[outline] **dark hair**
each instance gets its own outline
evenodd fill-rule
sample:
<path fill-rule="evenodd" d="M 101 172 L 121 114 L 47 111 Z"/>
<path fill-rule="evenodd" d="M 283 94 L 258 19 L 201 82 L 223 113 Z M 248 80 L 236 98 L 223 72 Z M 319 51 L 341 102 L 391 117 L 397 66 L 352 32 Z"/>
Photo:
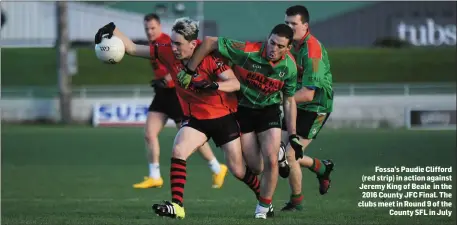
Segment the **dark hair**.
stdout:
<path fill-rule="evenodd" d="M 284 37 L 288 39 L 289 41 L 288 45 L 289 43 L 290 45 L 293 40 L 293 37 L 294 33 L 292 29 L 288 25 L 284 24 L 277 24 L 272 30 L 270 34 L 270 36 L 274 34 L 280 37 Z"/>
<path fill-rule="evenodd" d="M 156 20 L 160 25 L 161 20 L 160 22 L 160 18 L 157 14 L 153 13 L 149 13 L 151 14 L 146 14 L 144 17 L 144 21 L 148 22 L 152 20 Z"/>
<path fill-rule="evenodd" d="M 302 23 L 309 23 L 310 18 L 309 13 L 306 7 L 304 6 L 298 5 L 297 5 L 289 7 L 286 11 L 286 15 L 288 16 L 291 16 L 300 15 Z"/>

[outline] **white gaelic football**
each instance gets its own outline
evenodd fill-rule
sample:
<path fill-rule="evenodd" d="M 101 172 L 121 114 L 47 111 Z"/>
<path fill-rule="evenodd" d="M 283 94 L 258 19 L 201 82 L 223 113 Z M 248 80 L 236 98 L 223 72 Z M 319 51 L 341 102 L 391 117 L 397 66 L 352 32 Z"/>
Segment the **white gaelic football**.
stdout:
<path fill-rule="evenodd" d="M 97 58 L 102 61 L 106 63 L 114 64 L 119 63 L 122 59 L 125 53 L 125 47 L 121 39 L 115 36 L 112 36 L 109 40 L 107 37 L 103 37 L 101 42 L 100 43 L 95 45 L 95 50 Z"/>

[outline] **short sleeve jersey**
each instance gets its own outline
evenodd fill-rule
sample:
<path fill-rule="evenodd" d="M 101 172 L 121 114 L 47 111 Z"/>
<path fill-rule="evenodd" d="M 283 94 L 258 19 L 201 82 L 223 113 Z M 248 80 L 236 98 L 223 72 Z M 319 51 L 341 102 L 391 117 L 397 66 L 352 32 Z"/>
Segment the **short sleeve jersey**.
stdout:
<path fill-rule="evenodd" d="M 298 70 L 297 89 L 306 88 L 315 89 L 315 94 L 313 100 L 310 102 L 297 103 L 297 108 L 303 110 L 314 112 L 331 112 L 333 109 L 333 99 L 332 76 L 330 69 L 330 64 L 327 52 L 323 45 L 313 36 L 308 32 L 302 39 L 296 47 L 295 45 L 291 51 L 298 65 Z"/>
<path fill-rule="evenodd" d="M 152 67 L 154 75 L 154 79 L 161 79 L 165 77 L 169 73 L 167 69 L 164 64 L 157 59 L 157 57 L 153 57 L 155 58 L 150 60 L 150 63 Z M 170 36 L 164 33 L 162 33 L 157 39 L 150 43 L 150 47 L 152 45 L 156 45 L 160 43 L 162 44 L 171 42 Z M 175 86 L 174 82 L 171 80 L 167 82 L 167 86 L 168 88 L 172 88 Z M 157 52 L 150 52 L 150 55 L 156 55 L 159 53 Z"/>
<path fill-rule="evenodd" d="M 164 44 L 151 45 L 151 52 L 158 51 L 157 59 L 165 65 L 175 83 L 176 90 L 184 115 L 189 117 L 193 117 L 197 119 L 213 119 L 222 117 L 235 112 L 237 108 L 237 98 L 235 93 L 231 93 L 223 92 L 218 90 L 214 91 L 198 91 L 194 89 L 185 89 L 178 85 L 178 80 L 177 76 L 180 71 L 184 69 L 184 65 L 181 60 L 175 59 L 171 49 L 171 41 L 170 43 Z M 221 57 L 215 54 L 212 54 L 205 57 L 200 65 L 197 67 L 196 72 L 200 75 L 199 79 L 206 79 L 214 81 L 220 81 L 218 75 L 230 68 Z"/>
<path fill-rule="evenodd" d="M 296 87 L 297 71 L 297 67 L 294 59 L 292 55 L 288 53 L 276 63 L 269 62 L 266 58 L 266 43 L 259 42 L 255 43 L 245 42 L 219 37 L 218 40 L 218 50 L 222 55 L 230 60 L 233 65 L 232 67 L 241 84 L 240 92 L 239 105 L 248 108 L 262 108 L 276 104 L 280 104 L 281 100 L 281 91 L 286 96 L 290 97 L 294 95 Z"/>

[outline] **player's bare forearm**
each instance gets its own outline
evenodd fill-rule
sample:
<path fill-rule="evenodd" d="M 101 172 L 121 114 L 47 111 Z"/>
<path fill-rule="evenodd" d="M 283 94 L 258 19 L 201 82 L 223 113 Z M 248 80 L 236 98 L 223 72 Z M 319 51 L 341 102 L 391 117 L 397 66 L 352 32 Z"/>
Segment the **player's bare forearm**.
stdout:
<path fill-rule="evenodd" d="M 164 78 L 165 80 L 170 81 L 172 80 L 172 78 L 170 74 L 167 74 Z"/>
<path fill-rule="evenodd" d="M 218 90 L 225 92 L 231 92 L 238 91 L 240 88 L 240 83 L 239 81 L 234 74 L 234 72 L 230 69 L 229 69 L 218 75 L 218 76 L 222 81 L 217 82 L 219 87 Z"/>
<path fill-rule="evenodd" d="M 296 102 L 296 103 L 309 102 L 313 100 L 314 96 L 315 90 L 309 89 L 305 87 L 303 87 L 295 93 L 294 98 Z"/>
<path fill-rule="evenodd" d="M 285 120 L 287 127 L 287 128 L 289 135 L 296 134 L 296 120 L 297 112 L 296 103 L 294 98 L 293 96 L 291 97 L 287 97 L 283 103 L 283 108 Z"/>
<path fill-rule="evenodd" d="M 136 50 L 135 43 L 133 43 L 133 41 L 124 34 L 116 27 L 113 32 L 113 35 L 116 36 L 122 40 L 124 44 L 126 53 L 130 55 L 132 55 L 135 51 Z"/>
<path fill-rule="evenodd" d="M 194 53 L 190 60 L 188 61 L 187 68 L 193 71 L 195 71 L 198 66 L 203 60 L 205 56 L 209 55 L 213 51 L 218 49 L 218 37 L 214 37 L 206 36 L 202 43 Z"/>
<path fill-rule="evenodd" d="M 114 31 L 113 30 L 113 35 L 118 37 L 123 41 L 125 48 L 125 50 L 128 55 L 150 59 L 151 58 L 150 54 L 150 50 L 149 46 L 143 45 L 138 45 L 136 44 L 116 27 Z"/>

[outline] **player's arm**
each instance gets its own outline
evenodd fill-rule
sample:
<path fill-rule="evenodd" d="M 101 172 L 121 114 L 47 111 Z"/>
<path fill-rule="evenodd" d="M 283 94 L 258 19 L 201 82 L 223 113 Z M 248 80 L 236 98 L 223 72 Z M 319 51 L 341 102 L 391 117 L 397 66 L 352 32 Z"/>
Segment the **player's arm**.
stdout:
<path fill-rule="evenodd" d="M 214 74 L 218 74 L 219 81 L 217 82 L 218 90 L 225 92 L 232 92 L 240 90 L 240 83 L 238 79 L 236 77 L 233 70 L 227 65 L 228 61 L 222 57 L 221 58 L 221 54 L 215 53 L 213 53 L 211 60 L 210 66 L 209 67 Z"/>
<path fill-rule="evenodd" d="M 113 31 L 114 36 L 116 36 L 120 38 L 123 42 L 125 47 L 125 50 L 128 55 L 145 58 L 150 59 L 151 59 L 150 48 L 150 46 L 146 45 L 140 45 L 136 44 L 129 38 L 124 34 L 117 28 Z"/>
<path fill-rule="evenodd" d="M 290 136 L 291 135 L 296 134 L 296 121 L 297 109 L 295 100 L 294 96 L 289 96 L 291 97 L 286 97 L 283 102 L 283 107 L 285 120 L 287 128 L 287 130 Z"/>
<path fill-rule="evenodd" d="M 223 56 L 230 61 L 235 64 L 242 64 L 246 59 L 249 53 L 245 52 L 246 47 L 246 43 L 221 37 L 205 37 L 203 42 L 195 52 L 184 68 L 178 75 L 178 80 L 182 87 L 187 88 L 191 79 L 191 77 L 196 75 L 196 69 L 202 62 L 206 56 L 210 54 L 216 50 Z"/>
<path fill-rule="evenodd" d="M 199 75 L 192 79 L 192 83 L 194 87 L 198 89 L 215 90 L 219 90 L 225 92 L 232 92 L 240 90 L 240 83 L 236 77 L 233 71 L 224 61 L 219 54 L 214 54 L 210 57 L 206 57 L 203 61 L 199 68 L 206 71 L 206 73 L 216 75 L 218 79 L 211 79 L 218 81 L 204 80 L 199 80 Z"/>
<path fill-rule="evenodd" d="M 153 87 L 162 88 L 168 87 L 172 79 L 171 76 L 166 68 L 158 58 L 158 56 L 150 56 L 155 59 L 151 59 L 151 65 L 153 69 L 154 74 L 154 78 L 151 82 L 151 86 Z M 151 48 L 152 52 L 155 52 L 153 48 L 152 46 Z"/>
<path fill-rule="evenodd" d="M 240 41 L 235 40 L 222 37 L 213 37 L 207 36 L 205 38 L 200 46 L 189 61 L 186 68 L 190 71 L 195 71 L 199 64 L 203 61 L 204 57 L 208 55 L 214 51 L 218 51 L 221 55 L 236 64 L 243 64 L 248 54 L 245 50 L 247 43 Z"/>
<path fill-rule="evenodd" d="M 302 84 L 302 88 L 295 93 L 295 99 L 297 103 L 306 102 L 311 102 L 314 98 L 315 90 L 322 87 L 319 78 L 322 77 L 325 70 L 325 65 L 320 56 L 320 53 L 316 53 L 310 52 L 307 61 L 307 67 L 303 73 Z"/>
<path fill-rule="evenodd" d="M 172 80 L 171 76 L 172 75 L 168 74 L 164 77 L 159 79 L 153 79 L 150 83 L 151 87 L 158 88 L 164 88 L 168 87 L 169 82 Z"/>
<path fill-rule="evenodd" d="M 110 23 L 99 29 L 95 36 L 95 44 L 99 44 L 104 36 L 107 35 L 108 38 L 110 38 L 114 35 L 121 39 L 123 41 L 125 48 L 127 54 L 133 56 L 141 57 L 150 59 L 151 58 L 150 51 L 150 47 L 145 45 L 138 45 L 136 44 L 129 38 L 118 29 L 113 22 L 110 22 Z"/>
<path fill-rule="evenodd" d="M 172 81 L 171 73 L 170 75 L 169 73 L 163 78 L 167 81 Z"/>
<path fill-rule="evenodd" d="M 218 75 L 218 76 L 221 81 L 217 82 L 216 82 L 219 88 L 217 89 L 224 92 L 234 92 L 240 90 L 240 83 L 238 79 L 236 77 L 233 71 L 234 70 L 228 69 Z"/>
<path fill-rule="evenodd" d="M 194 88 L 201 90 L 219 90 L 225 92 L 231 92 L 238 91 L 240 88 L 240 83 L 234 74 L 233 69 L 232 71 L 229 67 L 228 69 L 217 75 L 219 79 L 219 81 L 214 81 L 203 79 L 205 80 L 199 80 L 198 76 L 192 79 L 191 84 Z"/>
<path fill-rule="evenodd" d="M 315 92 L 316 87 L 314 86 L 306 86 L 297 91 L 294 97 L 296 102 L 299 103 L 305 102 L 309 102 L 313 100 Z"/>
<path fill-rule="evenodd" d="M 289 142 L 291 146 L 295 152 L 295 158 L 298 159 L 303 157 L 304 146 L 302 144 L 299 137 L 296 133 L 296 124 L 297 110 L 295 98 L 295 92 L 297 80 L 297 69 L 295 65 L 293 68 L 289 67 L 290 71 L 289 72 L 289 77 L 285 80 L 285 84 L 283 88 L 283 97 L 284 95 L 283 107 L 284 115 L 289 136 Z"/>
<path fill-rule="evenodd" d="M 297 112 L 296 103 L 294 96 L 296 87 L 297 73 L 296 67 L 290 67 L 288 73 L 288 77 L 285 81 L 284 86 L 282 90 L 284 98 L 283 103 L 283 108 L 285 120 L 287 128 L 289 135 L 295 135 L 296 133 L 296 116 Z"/>
<path fill-rule="evenodd" d="M 203 60 L 204 58 L 212 52 L 218 49 L 218 37 L 214 37 L 206 36 L 203 41 L 196 51 L 194 53 L 191 58 L 188 62 L 187 64 L 187 68 L 190 72 L 195 71 L 198 66 Z"/>

